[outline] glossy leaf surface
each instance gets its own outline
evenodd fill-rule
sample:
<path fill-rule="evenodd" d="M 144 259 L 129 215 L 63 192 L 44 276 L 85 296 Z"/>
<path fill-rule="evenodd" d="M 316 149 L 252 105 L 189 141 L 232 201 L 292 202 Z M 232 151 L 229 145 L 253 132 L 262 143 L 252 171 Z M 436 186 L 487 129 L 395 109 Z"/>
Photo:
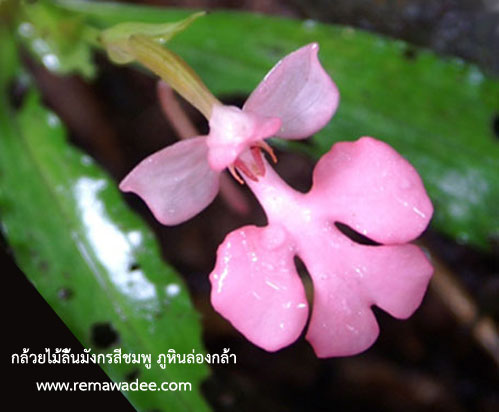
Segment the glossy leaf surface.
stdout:
<path fill-rule="evenodd" d="M 14 44 L 5 32 L 0 31 L 0 58 L 5 64 L 0 74 L 0 200 L 1 228 L 13 251 L 18 264 L 37 289 L 83 344 L 95 353 L 113 353 L 114 349 L 121 348 L 123 353 L 152 354 L 152 365 L 149 370 L 141 364 L 109 364 L 102 367 L 113 380 L 125 382 L 131 376 L 145 382 L 192 382 L 192 391 L 130 391 L 125 394 L 138 411 L 174 411 L 185 410 L 200 411 L 209 409 L 199 392 L 199 384 L 207 374 L 207 366 L 199 364 L 172 364 L 163 369 L 157 364 L 158 355 L 172 349 L 181 354 L 202 353 L 199 319 L 191 304 L 185 284 L 174 270 L 162 262 L 156 241 L 143 222 L 127 208 L 114 182 L 87 156 L 67 143 L 64 128 L 57 116 L 42 106 L 37 91 L 29 89 L 20 109 L 14 108 L 7 97 L 10 84 L 22 78 Z M 104 343 L 95 337 L 100 327 L 114 337 Z"/>

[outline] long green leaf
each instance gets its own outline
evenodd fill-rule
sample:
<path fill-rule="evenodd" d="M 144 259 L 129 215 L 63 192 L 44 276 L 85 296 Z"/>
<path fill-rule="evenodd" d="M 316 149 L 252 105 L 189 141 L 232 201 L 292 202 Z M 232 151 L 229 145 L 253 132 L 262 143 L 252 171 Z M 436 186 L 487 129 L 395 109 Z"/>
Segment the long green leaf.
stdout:
<path fill-rule="evenodd" d="M 171 47 L 192 65 L 215 93 L 222 95 L 236 94 L 247 95 L 276 61 L 292 50 L 313 41 L 320 43 L 320 59 L 339 87 L 341 98 L 339 110 L 329 125 L 312 140 L 312 145 L 294 144 L 289 146 L 317 157 L 326 152 L 335 141 L 354 140 L 363 135 L 371 135 L 388 142 L 411 161 L 420 172 L 436 208 L 433 226 L 461 242 L 487 248 L 491 238 L 499 236 L 499 172 L 499 145 L 493 129 L 494 118 L 499 115 L 499 82 L 485 75 L 477 67 L 455 59 L 443 59 L 428 51 L 409 48 L 408 44 L 349 28 L 234 12 L 214 12 L 195 23 L 172 41 Z M 88 24 L 103 28 L 125 21 L 162 22 L 184 18 L 188 13 L 174 10 L 72 0 L 58 0 L 65 9 L 83 16 Z"/>
<path fill-rule="evenodd" d="M 208 372 L 206 366 L 201 364 L 169 364 L 164 371 L 157 363 L 158 355 L 172 349 L 181 354 L 202 353 L 199 319 L 191 304 L 186 287 L 174 270 L 162 262 L 154 237 L 141 220 L 127 208 L 113 181 L 86 155 L 77 150 L 66 142 L 64 128 L 57 116 L 42 106 L 36 90 L 30 90 L 20 111 L 14 111 L 7 98 L 7 89 L 10 82 L 20 75 L 14 44 L 6 32 L 0 31 L 0 55 L 3 68 L 0 75 L 0 206 L 2 230 L 15 253 L 16 261 L 38 290 L 83 344 L 95 353 L 113 353 L 114 349 L 121 348 L 123 353 L 152 354 L 152 365 L 150 369 L 141 364 L 107 364 L 102 367 L 114 381 L 126 381 L 130 375 L 147 382 L 192 382 L 192 392 L 170 391 L 137 391 L 124 393 L 139 411 L 201 411 L 209 409 L 199 393 L 199 384 Z M 106 348 L 93 338 L 98 327 L 117 335 Z"/>

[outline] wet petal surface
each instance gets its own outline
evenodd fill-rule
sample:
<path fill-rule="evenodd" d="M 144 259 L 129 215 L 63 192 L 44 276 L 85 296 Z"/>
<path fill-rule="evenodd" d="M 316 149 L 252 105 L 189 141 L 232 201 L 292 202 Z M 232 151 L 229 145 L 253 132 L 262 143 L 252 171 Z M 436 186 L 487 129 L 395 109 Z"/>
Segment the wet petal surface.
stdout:
<path fill-rule="evenodd" d="M 405 243 L 421 232 L 427 225 L 433 209 L 418 174 L 402 157 L 386 144 L 371 138 L 364 138 L 352 143 L 337 143 L 319 162 L 314 173 L 314 183 L 310 193 L 303 194 L 289 187 L 265 160 L 266 174 L 257 181 L 245 180 L 265 210 L 269 224 L 266 228 L 246 228 L 233 232 L 220 247 L 215 272 L 216 279 L 212 279 L 212 302 L 215 308 L 250 340 L 264 349 L 273 350 L 293 341 L 290 337 L 280 340 L 279 322 L 283 315 L 280 305 L 284 300 L 281 289 L 264 287 L 269 271 L 277 268 L 283 278 L 274 284 L 297 281 L 296 271 L 292 257 L 296 255 L 303 261 L 311 276 L 314 287 L 313 310 L 306 337 L 319 357 L 346 356 L 357 354 L 369 348 L 377 338 L 379 329 L 371 306 L 376 305 L 397 318 L 408 318 L 421 303 L 433 270 L 432 266 L 419 247 Z M 339 221 L 345 222 L 362 233 L 366 232 L 378 241 L 387 241 L 395 244 L 369 246 L 354 242 L 334 224 Z M 297 337 L 306 320 L 291 318 L 287 322 L 296 322 L 292 335 Z M 266 292 L 264 302 L 253 302 L 249 296 L 255 292 L 260 296 L 260 288 Z M 265 247 L 269 242 L 287 246 L 274 249 Z M 231 288 L 219 284 L 233 278 Z M 223 300 L 214 290 L 223 291 Z M 276 346 L 273 339 L 280 341 Z"/>
<path fill-rule="evenodd" d="M 269 351 L 274 351 L 291 344 L 296 340 L 304 328 L 308 314 L 308 304 L 305 296 L 304 289 L 293 262 L 294 250 L 291 240 L 285 229 L 276 224 L 262 228 L 247 226 L 230 233 L 218 249 L 216 266 L 210 276 L 212 285 L 211 300 L 214 308 L 234 325 L 248 340 Z"/>
<path fill-rule="evenodd" d="M 320 206 L 331 219 L 348 225 L 360 233 L 378 242 L 392 244 L 404 243 L 417 238 L 427 226 L 433 213 L 433 207 L 416 170 L 392 148 L 384 142 L 368 137 L 364 137 L 354 142 L 344 142 L 336 143 L 329 152 L 320 159 L 314 171 L 311 195 L 315 204 Z"/>
<path fill-rule="evenodd" d="M 307 337 L 319 357 L 344 356 L 360 353 L 369 347 L 375 340 L 378 334 L 378 327 L 371 309 L 372 304 L 378 306 L 396 318 L 408 318 L 421 303 L 433 270 L 427 259 L 419 248 L 413 245 L 387 246 L 367 246 L 356 243 L 347 238 L 336 227 L 324 225 L 329 230 L 316 229 L 313 238 L 306 237 L 298 241 L 297 249 L 313 280 L 314 286 L 314 306 Z"/>

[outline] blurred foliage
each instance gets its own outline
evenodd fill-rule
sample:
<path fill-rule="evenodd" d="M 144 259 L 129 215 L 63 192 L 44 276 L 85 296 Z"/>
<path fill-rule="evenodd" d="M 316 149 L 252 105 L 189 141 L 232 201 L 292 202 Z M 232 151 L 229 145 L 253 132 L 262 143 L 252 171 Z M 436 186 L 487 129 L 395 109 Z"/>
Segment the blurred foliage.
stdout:
<path fill-rule="evenodd" d="M 164 381 L 193 383 L 193 392 L 133 391 L 124 393 L 137 410 L 177 411 L 182 410 L 202 411 L 208 408 L 198 391 L 200 383 L 207 374 L 207 366 L 200 364 L 168 364 L 164 371 L 157 363 L 158 355 L 172 349 L 181 354 L 203 353 L 198 315 L 191 305 L 186 286 L 171 267 L 163 263 L 154 236 L 142 221 L 127 208 L 113 181 L 87 156 L 67 143 L 65 129 L 56 115 L 42 106 L 39 94 L 29 85 L 29 78 L 18 62 L 15 44 L 6 31 L 0 29 L 0 58 L 2 65 L 0 76 L 0 196 L 1 227 L 20 267 L 37 289 L 83 344 L 95 353 L 113 354 L 114 349 L 121 348 L 123 353 L 152 354 L 152 365 L 150 369 L 141 364 L 106 364 L 102 367 L 114 381 L 140 380 L 160 383 Z"/>
<path fill-rule="evenodd" d="M 213 12 L 198 21 L 172 41 L 170 47 L 189 62 L 217 95 L 248 95 L 272 65 L 289 52 L 312 41 L 320 43 L 320 60 L 338 85 L 342 97 L 338 111 L 328 126 L 307 143 L 275 141 L 277 145 L 317 157 L 326 152 L 335 141 L 354 140 L 363 135 L 371 135 L 389 143 L 412 162 L 421 174 L 435 206 L 433 227 L 461 242 L 488 250 L 491 241 L 499 236 L 499 176 L 497 169 L 499 150 L 493 124 L 499 113 L 499 81 L 485 75 L 475 66 L 456 59 L 443 59 L 426 50 L 417 49 L 405 43 L 345 27 L 336 27 L 309 21 L 300 21 L 234 12 Z M 174 21 L 186 17 L 188 13 L 176 10 L 70 0 L 58 0 L 58 4 L 67 11 L 75 13 L 95 28 L 104 28 L 125 21 L 157 22 Z"/>
<path fill-rule="evenodd" d="M 25 46 L 51 71 L 61 75 L 73 73 L 79 74 L 88 79 L 93 78 L 97 72 L 92 60 L 92 54 L 91 43 L 96 44 L 97 31 L 83 24 L 82 18 L 71 14 L 52 6 L 50 2 L 33 2 L 22 8 L 20 12 L 22 23 L 18 27 L 17 31 Z"/>

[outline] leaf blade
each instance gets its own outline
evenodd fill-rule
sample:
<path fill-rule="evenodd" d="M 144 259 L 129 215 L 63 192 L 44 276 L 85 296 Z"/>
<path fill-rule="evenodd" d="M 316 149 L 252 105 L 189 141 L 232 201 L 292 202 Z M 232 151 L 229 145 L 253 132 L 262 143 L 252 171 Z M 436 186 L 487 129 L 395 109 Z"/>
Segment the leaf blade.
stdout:
<path fill-rule="evenodd" d="M 208 375 L 206 365 L 169 365 L 165 371 L 156 364 L 157 356 L 171 348 L 180 353 L 202 353 L 199 318 L 190 302 L 186 286 L 173 269 L 162 262 L 153 234 L 125 205 L 115 185 L 89 157 L 66 143 L 64 128 L 55 114 L 42 107 L 39 95 L 32 89 L 26 97 L 22 109 L 17 113 L 9 106 L 6 90 L 9 81 L 19 73 L 19 64 L 11 64 L 9 70 L 0 76 L 0 204 L 2 228 L 20 266 L 42 295 L 84 345 L 93 349 L 93 353 L 113 354 L 114 349 L 123 348 L 123 353 L 152 354 L 151 369 L 135 364 L 107 364 L 103 368 L 114 381 L 126 381 L 126 377 L 138 371 L 140 381 L 192 382 L 193 392 L 129 392 L 124 394 L 138 410 L 209 410 L 199 391 L 200 382 Z M 101 324 L 117 333 L 118 339 L 103 346 L 94 339 L 95 328 Z M 15 49 L 8 34 L 0 31 L 0 48 L 3 57 L 16 62 Z"/>

